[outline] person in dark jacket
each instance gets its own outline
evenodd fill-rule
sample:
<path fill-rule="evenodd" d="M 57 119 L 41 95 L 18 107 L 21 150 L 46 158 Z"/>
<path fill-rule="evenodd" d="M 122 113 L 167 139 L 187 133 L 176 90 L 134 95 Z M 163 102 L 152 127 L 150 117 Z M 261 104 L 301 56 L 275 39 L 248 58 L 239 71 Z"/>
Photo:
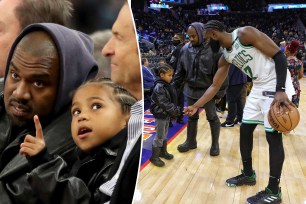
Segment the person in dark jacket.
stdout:
<path fill-rule="evenodd" d="M 78 159 L 73 165 L 71 171 L 67 166 L 65 161 L 59 156 L 53 158 L 48 152 L 44 142 L 44 138 L 40 123 L 37 116 L 33 116 L 36 129 L 36 137 L 29 135 L 26 136 L 24 142 L 21 144 L 20 153 L 26 156 L 33 170 L 28 175 L 28 180 L 35 192 L 43 203 L 100 203 L 100 198 L 99 189 L 100 185 L 112 177 L 117 170 L 124 151 L 127 140 L 127 125 L 130 115 L 130 108 L 137 101 L 134 97 L 122 87 L 110 81 L 111 80 L 94 80 L 86 83 L 77 89 L 73 97 L 71 110 L 72 118 L 71 127 L 72 137 L 77 146 Z M 50 172 L 56 172 L 56 174 L 50 174 Z M 125 200 L 130 204 L 132 201 Z"/>
<path fill-rule="evenodd" d="M 184 87 L 183 93 L 187 98 L 187 105 L 190 106 L 196 102 L 210 86 L 212 84 L 214 75 L 216 73 L 218 61 L 221 55 L 221 51 L 218 47 L 216 50 L 214 46 L 210 46 L 204 43 L 203 33 L 203 24 L 198 22 L 193 22 L 188 28 L 187 32 L 189 36 L 190 42 L 184 45 L 181 50 L 176 72 L 174 78 L 174 83 L 175 87 L 179 87 L 183 83 Z M 214 99 L 204 105 L 207 119 L 209 121 L 211 132 L 212 144 L 210 150 L 210 156 L 218 156 L 220 152 L 219 147 L 220 121 L 216 112 L 215 100 Z M 187 136 L 186 141 L 177 148 L 179 152 L 186 152 L 197 147 L 197 142 L 196 140 L 199 115 L 198 110 L 195 115 L 188 117 L 187 132 Z M 227 85 L 226 81 L 214 98 L 223 98 Z"/>
<path fill-rule="evenodd" d="M 173 38 L 172 41 L 172 42 L 175 47 L 175 48 L 171 54 L 169 62 L 169 65 L 173 67 L 174 71 L 174 73 L 176 72 L 178 60 L 179 58 L 181 48 L 184 46 L 184 34 L 182 33 L 176 33 Z M 184 113 L 183 115 L 184 100 L 183 87 L 183 83 L 181 86 L 177 88 L 177 96 L 178 104 L 181 108 L 181 113 L 179 117 L 178 116 L 177 121 L 179 124 L 183 124 L 184 123 L 183 119 Z"/>
<path fill-rule="evenodd" d="M 173 155 L 167 152 L 167 137 L 170 119 L 176 117 L 180 114 L 180 108 L 176 105 L 177 101 L 177 98 L 175 90 L 170 83 L 171 83 L 174 71 L 172 67 L 166 64 L 162 64 L 158 69 L 159 76 L 155 83 L 153 91 L 151 98 L 151 105 L 150 110 L 153 115 L 155 119 L 156 127 L 156 133 L 155 137 L 153 141 L 152 150 L 152 155 L 150 161 L 155 165 L 159 167 L 166 165 L 159 157 L 165 158 L 165 159 L 169 160 L 173 159 Z"/>
<path fill-rule="evenodd" d="M 169 65 L 173 67 L 174 71 L 175 74 L 177 66 L 177 65 L 180 53 L 181 48 L 184 46 L 184 34 L 182 33 L 175 33 L 172 40 L 173 47 L 174 45 L 175 47 L 170 56 L 169 59 L 166 59 Z"/>
<path fill-rule="evenodd" d="M 226 97 L 228 104 L 228 114 L 224 123 L 221 124 L 221 127 L 234 127 L 235 124 L 241 124 L 242 121 L 244 104 L 242 102 L 242 90 L 244 85 L 247 81 L 247 75 L 240 70 L 235 65 L 231 64 L 229 70 L 228 77 L 229 81 L 229 85 L 226 92 Z"/>
<path fill-rule="evenodd" d="M 0 202 L 3 203 L 40 203 L 39 199 L 30 186 L 27 180 L 27 175 L 30 171 L 30 167 L 26 159 L 19 154 L 20 145 L 27 134 L 35 135 L 35 127 L 33 121 L 34 115 L 39 115 L 41 123 L 46 145 L 50 153 L 60 155 L 70 166 L 74 161 L 73 152 L 75 145 L 71 137 L 70 128 L 71 115 L 70 111 L 71 99 L 68 94 L 74 90 L 84 82 L 96 75 L 98 68 L 92 55 L 93 51 L 93 44 L 88 36 L 80 32 L 75 31 L 59 25 L 50 23 L 43 23 L 41 24 L 33 24 L 24 29 L 14 43 L 9 54 L 4 81 L 4 94 L 0 98 Z"/>

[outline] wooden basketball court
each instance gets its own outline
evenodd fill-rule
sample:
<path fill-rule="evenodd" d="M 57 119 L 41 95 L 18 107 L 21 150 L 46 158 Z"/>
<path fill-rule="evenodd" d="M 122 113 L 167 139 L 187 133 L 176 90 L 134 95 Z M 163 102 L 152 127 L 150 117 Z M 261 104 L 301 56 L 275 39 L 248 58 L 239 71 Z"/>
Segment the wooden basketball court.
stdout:
<path fill-rule="evenodd" d="M 262 190 L 267 186 L 269 174 L 269 168 L 268 147 L 263 126 L 258 126 L 254 132 L 253 166 L 257 175 L 257 184 L 254 186 L 247 186 L 232 188 L 225 186 L 225 180 L 239 174 L 242 166 L 239 148 L 239 124 L 232 128 L 221 128 L 220 139 L 220 155 L 217 157 L 210 157 L 209 152 L 211 142 L 210 135 L 210 130 L 203 111 L 200 115 L 197 140 L 198 140 L 198 148 L 186 153 L 178 153 L 177 146 L 185 141 L 186 127 L 168 146 L 168 151 L 174 155 L 174 159 L 170 161 L 165 161 L 166 165 L 160 168 L 149 164 L 140 172 L 134 203 L 148 204 L 152 203 L 161 204 L 161 203 L 174 204 L 178 203 L 185 204 L 195 203 L 202 204 L 235 204 L 246 203 L 246 199 L 251 196 Z M 285 161 L 281 181 L 283 204 L 306 204 L 306 77 L 301 80 L 302 91 L 299 110 L 301 117 L 300 122 L 295 131 L 283 136 L 283 141 L 285 149 Z M 221 118 L 221 123 L 225 120 Z"/>

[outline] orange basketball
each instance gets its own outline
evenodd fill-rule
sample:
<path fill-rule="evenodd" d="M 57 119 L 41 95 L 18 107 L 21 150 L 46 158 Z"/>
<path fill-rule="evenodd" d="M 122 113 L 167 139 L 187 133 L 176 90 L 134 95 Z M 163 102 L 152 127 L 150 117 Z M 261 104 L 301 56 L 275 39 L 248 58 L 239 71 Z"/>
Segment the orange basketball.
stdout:
<path fill-rule="evenodd" d="M 300 115 L 298 110 L 295 105 L 291 105 L 291 110 L 293 111 L 288 111 L 288 114 L 284 113 L 281 113 L 277 114 L 276 108 L 276 104 L 273 104 L 270 108 L 269 112 L 268 113 L 268 120 L 272 128 L 277 131 L 282 132 L 287 132 L 293 130 L 298 124 L 300 120 Z"/>

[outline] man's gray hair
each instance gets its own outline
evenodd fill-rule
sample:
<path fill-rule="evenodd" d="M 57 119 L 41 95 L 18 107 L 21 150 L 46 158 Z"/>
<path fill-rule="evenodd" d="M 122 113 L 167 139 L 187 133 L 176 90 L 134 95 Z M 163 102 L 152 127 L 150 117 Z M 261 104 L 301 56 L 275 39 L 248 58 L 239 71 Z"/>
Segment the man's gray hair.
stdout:
<path fill-rule="evenodd" d="M 66 0 L 22 0 L 20 4 L 15 8 L 15 14 L 20 24 L 21 29 L 22 29 L 31 24 L 36 23 L 54 23 L 66 26 L 68 25 L 72 14 L 71 14 L 73 10 L 71 1 Z"/>

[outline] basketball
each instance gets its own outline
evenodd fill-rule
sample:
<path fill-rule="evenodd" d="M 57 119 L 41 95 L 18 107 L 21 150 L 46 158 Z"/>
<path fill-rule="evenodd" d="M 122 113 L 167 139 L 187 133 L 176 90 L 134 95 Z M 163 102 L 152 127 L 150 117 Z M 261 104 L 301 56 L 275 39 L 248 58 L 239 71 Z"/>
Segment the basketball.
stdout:
<path fill-rule="evenodd" d="M 281 132 L 287 132 L 293 130 L 298 124 L 300 120 L 300 115 L 298 110 L 295 105 L 291 105 L 290 108 L 291 106 L 292 112 L 288 111 L 288 114 L 284 113 L 280 113 L 278 114 L 276 110 L 276 103 L 271 106 L 269 111 L 268 114 L 268 119 L 269 123 L 274 130 Z"/>

